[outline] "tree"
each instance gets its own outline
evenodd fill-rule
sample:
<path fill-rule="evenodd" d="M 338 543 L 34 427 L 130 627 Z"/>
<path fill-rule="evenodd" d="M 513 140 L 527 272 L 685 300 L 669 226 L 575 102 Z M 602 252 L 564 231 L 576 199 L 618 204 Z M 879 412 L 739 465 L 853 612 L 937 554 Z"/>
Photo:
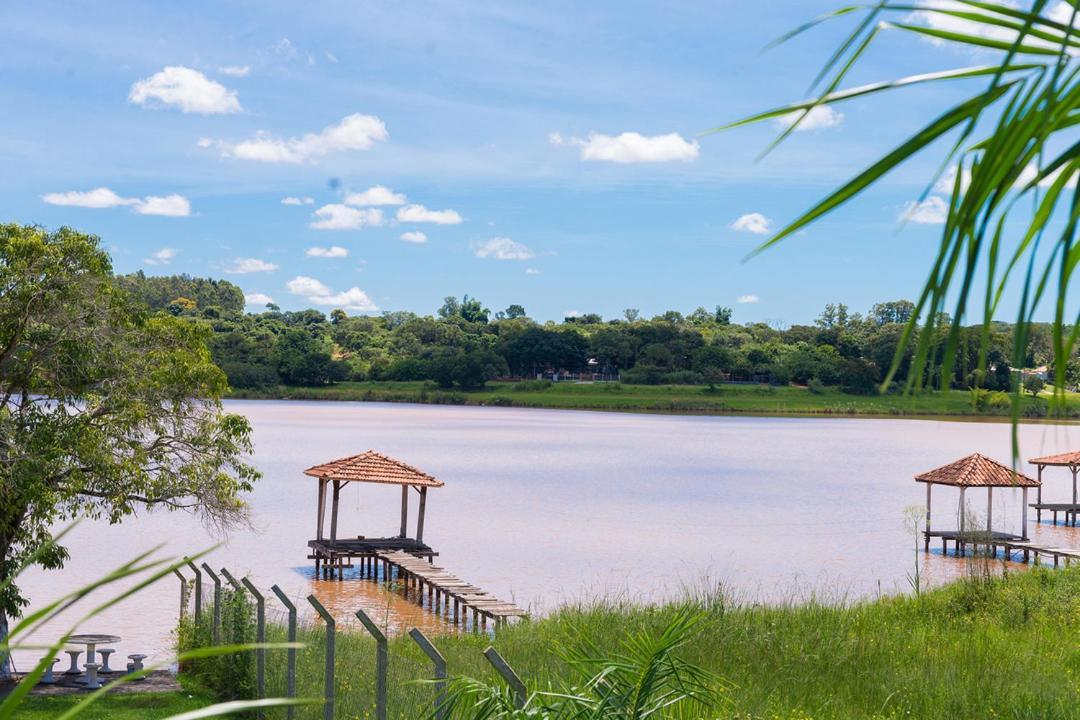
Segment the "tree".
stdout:
<path fill-rule="evenodd" d="M 523 318 L 527 316 L 526 312 L 523 306 L 519 304 L 510 304 L 504 312 L 506 319 L 514 319 Z"/>
<path fill-rule="evenodd" d="M 51 233 L 35 226 L 0 225 L 0 369 L 0 584 L 0 643 L 7 639 L 8 618 L 28 603 L 12 580 L 19 567 L 29 561 L 48 569 L 61 568 L 69 554 L 51 539 L 55 524 L 86 516 L 118 522 L 140 507 L 190 510 L 215 526 L 243 521 L 246 508 L 239 495 L 250 490 L 259 473 L 243 459 L 251 451 L 250 426 L 245 418 L 223 412 L 220 398 L 227 388 L 224 374 L 213 364 L 206 344 L 209 330 L 193 321 L 164 313 L 150 314 L 114 282 L 110 261 L 97 238 L 64 228 Z M 0 652 L 0 673 L 8 668 Z"/>
<path fill-rule="evenodd" d="M 879 325 L 892 324 L 906 324 L 914 317 L 915 304 L 906 300 L 900 300 L 874 304 L 870 312 L 870 319 Z"/>
<path fill-rule="evenodd" d="M 282 381 L 288 385 L 311 386 L 324 385 L 337 378 L 331 354 L 325 343 L 304 328 L 295 327 L 287 330 L 277 338 L 274 348 L 274 362 L 276 370 Z"/>
<path fill-rule="evenodd" d="M 733 312 L 730 307 L 721 306 L 717 305 L 715 309 L 714 314 L 714 321 L 720 325 L 728 325 L 730 324 Z"/>
<path fill-rule="evenodd" d="M 640 311 L 635 308 L 628 308 L 623 310 L 623 315 L 625 319 L 628 323 L 634 323 L 639 319 L 640 315 Z"/>
<path fill-rule="evenodd" d="M 1032 395 L 1032 397 L 1037 397 L 1043 390 L 1046 384 L 1043 378 L 1037 375 L 1030 375 L 1024 379 L 1023 386 L 1024 390 Z"/>

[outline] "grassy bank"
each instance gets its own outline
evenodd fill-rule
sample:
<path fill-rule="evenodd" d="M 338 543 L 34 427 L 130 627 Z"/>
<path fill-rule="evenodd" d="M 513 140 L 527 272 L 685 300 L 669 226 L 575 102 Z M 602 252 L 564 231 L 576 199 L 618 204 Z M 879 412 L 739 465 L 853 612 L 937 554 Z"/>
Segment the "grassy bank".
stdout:
<path fill-rule="evenodd" d="M 585 383 L 493 382 L 486 389 L 474 391 L 440 390 L 425 382 L 373 382 L 345 382 L 323 387 L 300 387 L 280 386 L 262 391 L 234 391 L 232 397 L 241 398 L 394 402 L 599 410 L 661 413 L 853 416 L 937 416 L 1007 418 L 1010 412 L 1003 396 L 984 393 L 978 397 L 969 391 L 958 390 L 926 392 L 916 394 L 856 395 L 843 393 L 834 388 L 823 388 L 815 392 L 803 387 L 776 387 L 760 385 L 722 385 L 715 387 L 676 385 L 650 386 L 613 383 Z M 1037 418 L 1049 415 L 1048 397 L 1032 398 L 1026 395 L 1022 400 L 1025 418 Z M 1080 395 L 1069 394 L 1064 414 L 1069 417 L 1080 417 Z"/>
<path fill-rule="evenodd" d="M 214 702 L 213 698 L 205 692 L 183 691 L 179 692 L 160 692 L 114 695 L 107 696 L 78 715 L 79 720 L 151 720 L 170 717 L 178 713 L 197 710 Z M 53 720 L 76 705 L 85 695 L 66 695 L 62 696 L 41 696 L 28 698 L 15 715 L 21 720 Z"/>
<path fill-rule="evenodd" d="M 1001 579 L 980 575 L 917 596 L 891 597 L 843 606 L 811 603 L 788 607 L 732 606 L 716 598 L 699 601 L 707 616 L 701 630 L 680 654 L 723 678 L 728 707 L 719 717 L 749 719 L 941 718 L 1080 718 L 1080 622 L 1080 569 L 1055 571 L 1038 568 Z M 571 671 L 561 658 L 564 649 L 593 644 L 605 655 L 617 652 L 628 633 L 644 629 L 657 634 L 677 610 L 676 606 L 643 607 L 619 604 L 565 608 L 548 617 L 502 630 L 493 643 L 532 690 L 566 690 Z M 337 638 L 337 718 L 369 717 L 373 708 L 374 643 L 355 631 L 339 631 Z M 433 689 L 419 680 L 430 677 L 429 665 L 409 638 L 395 638 L 390 647 L 390 718 L 421 718 L 433 699 Z M 434 639 L 454 674 L 496 681 L 481 653 L 490 640 L 474 635 L 451 635 Z M 323 632 L 310 626 L 301 632 L 308 645 L 300 654 L 299 694 L 315 698 L 322 694 Z M 284 689 L 284 658 L 268 661 L 271 693 Z M 300 708 L 297 718 L 320 718 L 321 708 Z"/>

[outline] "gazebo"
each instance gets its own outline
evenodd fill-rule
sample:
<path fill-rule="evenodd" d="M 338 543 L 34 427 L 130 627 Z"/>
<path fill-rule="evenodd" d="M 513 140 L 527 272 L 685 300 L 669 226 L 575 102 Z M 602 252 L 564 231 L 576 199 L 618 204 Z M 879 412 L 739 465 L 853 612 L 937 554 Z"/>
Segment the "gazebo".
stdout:
<path fill-rule="evenodd" d="M 958 549 L 962 549 L 966 537 L 976 533 L 986 540 L 1027 540 L 1027 492 L 1029 487 L 1039 487 L 1040 481 L 1026 476 L 999 462 L 976 453 L 939 468 L 916 475 L 915 480 L 926 484 L 925 550 L 929 551 L 930 537 L 941 537 L 944 550 L 949 539 L 953 540 Z M 993 497 L 992 492 L 995 487 L 1022 488 L 1022 534 L 1019 538 L 1011 534 L 992 531 Z M 934 485 L 958 486 L 960 495 L 958 530 L 931 530 L 931 490 Z M 987 488 L 986 528 L 982 531 L 966 528 L 965 510 L 965 496 L 968 488 Z"/>
<path fill-rule="evenodd" d="M 355 557 L 372 560 L 376 552 L 402 551 L 431 560 L 437 554 L 423 540 L 427 493 L 428 489 L 441 487 L 445 484 L 433 476 L 405 463 L 372 450 L 307 468 L 303 474 L 319 479 L 316 538 L 307 543 L 312 552 L 308 559 L 315 559 L 316 575 L 320 568 L 333 574 L 335 568 L 339 571 Z M 373 538 L 358 536 L 344 538 L 338 537 L 339 501 L 341 489 L 350 482 L 401 485 L 401 521 L 399 534 L 395 537 Z M 408 537 L 409 503 L 410 488 L 419 495 L 415 537 Z M 324 536 L 325 509 L 328 488 L 332 489 L 329 537 Z"/>
<path fill-rule="evenodd" d="M 1069 452 L 1030 459 L 1028 463 L 1037 466 L 1037 475 L 1040 485 L 1037 494 L 1036 502 L 1030 506 L 1037 510 L 1037 521 L 1041 523 L 1041 512 L 1045 510 L 1053 512 L 1055 525 L 1057 521 L 1057 513 L 1061 511 L 1065 512 L 1066 523 L 1071 518 L 1073 526 L 1077 524 L 1077 516 L 1080 511 L 1080 502 L 1078 502 L 1078 492 L 1077 477 L 1080 470 L 1080 452 Z M 1068 467 L 1072 474 L 1072 503 L 1043 503 L 1042 498 L 1041 484 L 1044 467 Z"/>

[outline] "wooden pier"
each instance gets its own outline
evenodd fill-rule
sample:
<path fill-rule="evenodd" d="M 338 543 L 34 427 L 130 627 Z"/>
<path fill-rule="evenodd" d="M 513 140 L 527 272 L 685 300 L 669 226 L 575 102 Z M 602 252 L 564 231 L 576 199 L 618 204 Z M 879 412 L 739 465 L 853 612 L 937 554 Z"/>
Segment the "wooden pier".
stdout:
<path fill-rule="evenodd" d="M 1004 552 L 1006 560 L 1027 562 L 1032 561 L 1039 565 L 1041 558 L 1052 559 L 1055 568 L 1063 561 L 1065 566 L 1069 566 L 1072 560 L 1080 560 L 1080 548 L 1064 548 L 1042 543 L 1037 543 L 1004 533 L 982 533 L 978 532 L 962 533 L 955 531 L 933 531 L 925 534 L 928 546 L 932 536 L 941 539 L 943 554 L 948 554 L 948 543 L 952 541 L 955 554 L 965 556 L 969 547 L 974 554 L 981 546 L 988 556 L 996 557 L 999 550 Z"/>

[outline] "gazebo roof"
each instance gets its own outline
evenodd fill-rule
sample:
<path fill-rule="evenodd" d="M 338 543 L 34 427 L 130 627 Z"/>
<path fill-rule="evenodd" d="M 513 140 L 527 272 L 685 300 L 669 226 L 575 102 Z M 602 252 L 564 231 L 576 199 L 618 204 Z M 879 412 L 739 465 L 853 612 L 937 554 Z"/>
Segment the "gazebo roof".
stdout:
<path fill-rule="evenodd" d="M 945 466 L 916 475 L 915 480 L 919 482 L 966 487 L 1035 487 L 1040 485 L 1039 481 L 1016 472 L 1011 468 L 980 454 L 975 453 Z"/>
<path fill-rule="evenodd" d="M 304 474 L 326 480 L 366 482 L 416 486 L 421 487 L 441 487 L 445 484 L 441 480 L 405 463 L 372 450 L 360 454 L 339 459 L 305 469 Z"/>
<path fill-rule="evenodd" d="M 1080 466 L 1080 452 L 1069 452 L 1030 459 L 1028 464 L 1048 466 Z"/>

